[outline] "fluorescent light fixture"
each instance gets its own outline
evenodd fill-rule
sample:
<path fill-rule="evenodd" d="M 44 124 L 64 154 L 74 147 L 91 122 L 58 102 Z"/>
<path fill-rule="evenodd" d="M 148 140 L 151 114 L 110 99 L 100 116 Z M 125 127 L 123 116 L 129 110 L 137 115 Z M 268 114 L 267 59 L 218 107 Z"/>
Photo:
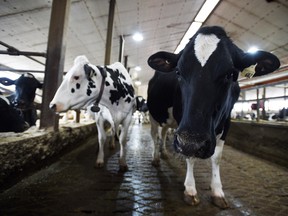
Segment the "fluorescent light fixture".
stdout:
<path fill-rule="evenodd" d="M 252 53 L 254 53 L 258 51 L 259 49 L 257 47 L 253 46 L 254 47 L 250 47 L 247 52 Z"/>
<path fill-rule="evenodd" d="M 200 22 L 193 22 L 190 26 L 188 30 L 186 32 L 178 46 L 174 52 L 175 53 L 179 53 L 186 45 L 189 41 L 191 37 L 195 34 L 202 25 L 202 23 Z"/>
<path fill-rule="evenodd" d="M 131 37 L 136 41 L 142 41 L 143 39 L 143 35 L 137 32 L 138 33 L 136 33 Z"/>
<path fill-rule="evenodd" d="M 136 66 L 135 69 L 137 71 L 141 71 L 141 67 L 140 66 Z"/>
<path fill-rule="evenodd" d="M 189 41 L 189 40 L 198 30 L 202 25 L 213 10 L 216 6 L 220 0 L 206 0 L 204 4 L 202 6 L 200 10 L 194 19 L 192 23 L 184 35 L 182 39 L 178 45 L 174 53 L 179 53 L 186 45 Z"/>
<path fill-rule="evenodd" d="M 219 0 L 206 0 L 206 2 L 205 2 L 200 10 L 194 20 L 198 22 L 203 22 L 201 23 L 205 22 L 205 21 L 209 15 L 215 7 L 218 4 Z"/>

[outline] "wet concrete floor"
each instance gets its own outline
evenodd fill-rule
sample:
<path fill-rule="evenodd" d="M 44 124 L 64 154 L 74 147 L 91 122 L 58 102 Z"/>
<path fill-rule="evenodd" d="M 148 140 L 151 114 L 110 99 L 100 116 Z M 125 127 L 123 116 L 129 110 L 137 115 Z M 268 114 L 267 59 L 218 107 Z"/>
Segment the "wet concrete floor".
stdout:
<path fill-rule="evenodd" d="M 74 215 L 92 215 L 107 216 L 111 215 L 138 216 L 147 215 L 184 216 L 188 215 L 205 216 L 238 216 L 242 215 L 275 216 L 288 216 L 288 169 L 268 162 L 238 151 L 228 146 L 224 147 L 223 159 L 221 169 L 223 188 L 230 205 L 230 209 L 222 210 L 212 205 L 210 201 L 210 192 L 209 188 L 211 172 L 209 160 L 198 160 L 195 166 L 195 176 L 197 188 L 201 202 L 198 206 L 194 207 L 186 205 L 183 200 L 184 182 L 186 167 L 183 159 L 171 154 L 169 160 L 161 160 L 161 168 L 154 168 L 151 164 L 152 157 L 151 153 L 152 147 L 149 126 L 136 123 L 130 126 L 127 157 L 127 163 L 129 167 L 129 171 L 125 173 L 118 173 L 118 150 L 105 149 L 105 167 L 101 169 L 95 169 L 93 166 L 96 159 L 97 137 L 92 137 L 80 147 L 62 157 L 58 161 L 23 180 L 11 188 L 0 194 L 0 215 L 26 215 L 32 216 L 53 215 L 57 216 Z"/>

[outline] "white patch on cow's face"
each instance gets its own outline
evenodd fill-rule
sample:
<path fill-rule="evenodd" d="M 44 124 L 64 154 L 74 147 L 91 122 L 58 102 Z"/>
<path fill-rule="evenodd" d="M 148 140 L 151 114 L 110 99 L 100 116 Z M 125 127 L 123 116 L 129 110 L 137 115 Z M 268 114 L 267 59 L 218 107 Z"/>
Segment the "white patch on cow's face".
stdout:
<path fill-rule="evenodd" d="M 195 54 L 202 67 L 205 65 L 209 58 L 216 49 L 219 41 L 221 40 L 215 35 L 213 34 L 210 35 L 198 34 L 198 36 L 196 37 L 194 46 Z"/>

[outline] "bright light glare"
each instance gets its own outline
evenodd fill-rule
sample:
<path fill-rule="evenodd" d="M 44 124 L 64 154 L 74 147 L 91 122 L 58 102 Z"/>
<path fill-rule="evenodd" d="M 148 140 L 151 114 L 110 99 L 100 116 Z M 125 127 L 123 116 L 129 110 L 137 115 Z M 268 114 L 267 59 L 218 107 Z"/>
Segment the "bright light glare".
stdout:
<path fill-rule="evenodd" d="M 136 41 L 142 41 L 143 39 L 143 35 L 137 32 L 138 33 L 136 33 L 131 37 Z"/>
<path fill-rule="evenodd" d="M 257 47 L 253 46 L 254 47 L 249 48 L 247 52 L 252 53 L 254 53 L 258 51 L 259 49 Z"/>
<path fill-rule="evenodd" d="M 215 7 L 219 1 L 220 0 L 207 0 L 204 4 L 199 12 L 195 18 L 195 21 L 200 22 L 204 22 Z"/>
<path fill-rule="evenodd" d="M 141 85 L 141 81 L 137 80 L 136 82 L 135 80 L 135 85 L 137 86 Z"/>
<path fill-rule="evenodd" d="M 202 23 L 197 22 L 193 22 L 185 34 L 180 43 L 176 49 L 174 53 L 176 53 L 176 54 L 180 52 L 186 45 L 189 41 L 189 40 L 198 30 L 202 25 Z"/>
<path fill-rule="evenodd" d="M 135 69 L 137 71 L 141 71 L 141 67 L 140 66 L 136 66 Z"/>

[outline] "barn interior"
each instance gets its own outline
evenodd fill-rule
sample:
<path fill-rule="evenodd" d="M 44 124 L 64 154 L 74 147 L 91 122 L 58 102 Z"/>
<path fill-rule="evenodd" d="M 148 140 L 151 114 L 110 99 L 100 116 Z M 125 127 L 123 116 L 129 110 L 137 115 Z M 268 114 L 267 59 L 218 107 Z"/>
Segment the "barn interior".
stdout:
<path fill-rule="evenodd" d="M 22 74 L 28 72 L 34 75 L 44 86 L 45 90 L 37 89 L 35 103 L 40 105 L 39 110 L 40 115 L 36 126 L 23 133 L 0 133 L 0 165 L 2 163 L 1 192 L 12 186 L 31 173 L 52 162 L 72 149 L 79 146 L 79 142 L 96 133 L 95 121 L 84 119 L 84 114 L 77 118 L 73 111 L 59 121 L 59 117 L 49 111 L 49 103 L 65 75 L 72 66 L 76 56 L 85 55 L 94 65 L 106 65 L 118 61 L 125 65 L 134 83 L 136 94 L 146 99 L 148 83 L 155 71 L 147 65 L 147 59 L 154 53 L 160 51 L 178 52 L 201 26 L 221 25 L 236 45 L 245 51 L 264 50 L 272 53 L 278 57 L 281 63 L 280 68 L 271 74 L 253 78 L 238 76 L 241 93 L 239 100 L 235 105 L 231 116 L 234 120 L 231 127 L 231 134 L 227 141 L 231 146 L 287 168 L 287 150 L 288 92 L 288 0 L 246 0 L 240 1 L 226 0 L 74 0 L 0 0 L 0 77 L 16 79 Z M 5 86 L 0 84 L 0 92 L 6 96 L 16 91 L 14 86 Z M 134 114 L 134 121 L 149 125 L 149 119 L 138 112 Z M 284 111 L 284 117 L 279 117 L 280 111 Z M 245 145 L 240 139 L 246 137 Z M 55 142 L 62 147 L 55 146 Z"/>

